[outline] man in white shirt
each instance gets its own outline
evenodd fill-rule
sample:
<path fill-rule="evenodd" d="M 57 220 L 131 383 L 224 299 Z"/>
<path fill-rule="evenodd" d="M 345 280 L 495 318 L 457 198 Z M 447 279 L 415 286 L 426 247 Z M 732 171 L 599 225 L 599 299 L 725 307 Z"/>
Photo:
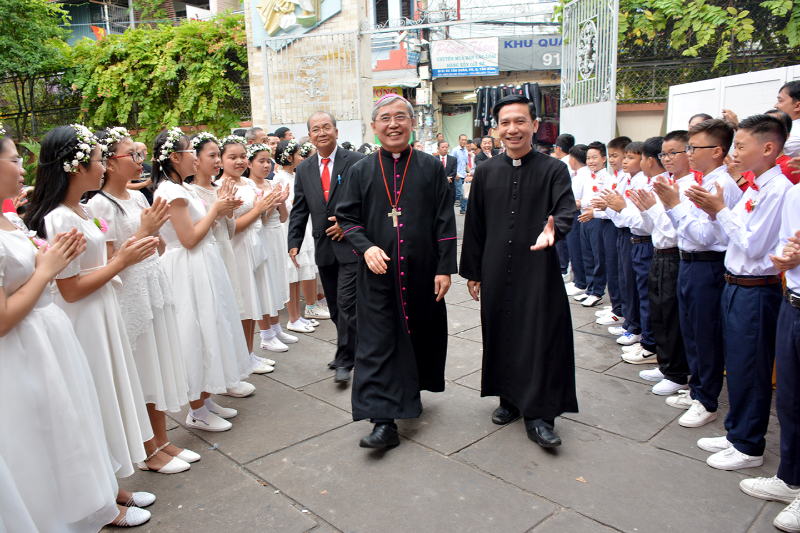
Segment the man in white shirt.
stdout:
<path fill-rule="evenodd" d="M 769 422 L 772 391 L 772 374 L 775 356 L 774 342 L 782 293 L 781 279 L 769 256 L 778 246 L 782 207 L 786 191 L 792 187 L 776 162 L 787 136 L 785 128 L 780 119 L 767 115 L 754 115 L 740 122 L 735 139 L 733 158 L 742 171 L 752 171 L 756 179 L 732 209 L 726 206 L 720 183 L 713 194 L 694 184 L 687 192 L 687 197 L 710 216 L 715 234 L 721 244 L 727 245 L 725 284 L 722 295 L 722 323 L 730 409 L 725 421 L 727 436 L 699 439 L 698 448 L 714 453 L 707 460 L 708 465 L 723 471 L 762 466 L 766 442 L 765 437 Z"/>
<path fill-rule="evenodd" d="M 800 81 L 792 81 L 787 83 L 780 89 L 775 106 L 775 108 L 788 114 L 792 121 L 792 131 L 784 146 L 784 152 L 788 157 L 792 158 L 800 156 Z"/>

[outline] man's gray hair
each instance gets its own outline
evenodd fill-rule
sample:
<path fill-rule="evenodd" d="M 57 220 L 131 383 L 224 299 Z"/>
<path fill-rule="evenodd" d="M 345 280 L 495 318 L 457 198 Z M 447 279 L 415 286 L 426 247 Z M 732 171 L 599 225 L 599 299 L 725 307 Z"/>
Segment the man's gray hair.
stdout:
<path fill-rule="evenodd" d="M 245 133 L 245 139 L 248 141 L 254 141 L 257 137 L 258 132 L 263 131 L 264 131 L 263 128 L 259 127 L 250 127 Z"/>
<path fill-rule="evenodd" d="M 335 117 L 330 113 L 325 111 L 316 111 L 311 115 L 307 121 L 307 129 L 310 133 L 310 122 L 312 118 L 318 115 L 327 115 L 330 119 L 331 120 L 334 127 L 336 127 L 337 123 L 337 121 Z"/>
<path fill-rule="evenodd" d="M 398 100 L 402 100 L 406 105 L 409 116 L 413 121 L 414 115 L 414 110 L 412 105 L 404 98 L 398 95 L 388 95 L 379 100 L 375 106 L 372 113 L 372 122 L 375 122 L 381 107 L 391 104 Z"/>

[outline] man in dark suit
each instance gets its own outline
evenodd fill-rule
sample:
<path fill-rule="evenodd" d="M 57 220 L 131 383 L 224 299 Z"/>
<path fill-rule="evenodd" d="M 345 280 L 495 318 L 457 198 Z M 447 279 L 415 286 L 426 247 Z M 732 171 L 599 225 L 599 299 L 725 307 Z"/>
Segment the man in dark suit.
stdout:
<path fill-rule="evenodd" d="M 483 162 L 500 153 L 500 150 L 493 148 L 494 138 L 490 136 L 484 136 L 481 140 L 481 152 L 475 156 L 475 163 L 476 167 Z"/>
<path fill-rule="evenodd" d="M 311 143 L 315 146 L 317 153 L 298 164 L 295 173 L 295 193 L 288 234 L 288 245 L 290 256 L 294 259 L 302 244 L 309 215 L 311 216 L 316 262 L 332 319 L 337 329 L 338 336 L 336 357 L 328 366 L 336 370 L 334 381 L 338 383 L 347 383 L 354 363 L 356 343 L 356 280 L 358 255 L 345 239 L 343 233 L 334 216 L 338 191 L 351 166 L 365 156 L 361 153 L 345 150 L 337 146 L 338 133 L 335 117 L 326 112 L 315 112 L 309 119 L 307 124 Z"/>
<path fill-rule="evenodd" d="M 438 152 L 436 157 L 441 161 L 445 168 L 445 172 L 449 182 L 449 187 L 452 194 L 453 203 L 455 203 L 456 191 L 457 167 L 457 159 L 454 157 L 449 155 L 449 142 L 441 140 L 443 141 L 438 141 Z"/>

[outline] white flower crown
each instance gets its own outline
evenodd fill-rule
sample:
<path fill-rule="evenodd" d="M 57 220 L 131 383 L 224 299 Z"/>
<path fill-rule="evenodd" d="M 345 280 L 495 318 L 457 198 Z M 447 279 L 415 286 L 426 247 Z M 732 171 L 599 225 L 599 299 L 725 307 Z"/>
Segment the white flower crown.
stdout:
<path fill-rule="evenodd" d="M 295 139 L 290 139 L 286 147 L 282 153 L 278 163 L 282 165 L 286 165 L 290 163 L 290 159 L 297 150 L 298 150 L 299 146 Z"/>
<path fill-rule="evenodd" d="M 167 138 L 161 148 L 158 157 L 158 162 L 163 162 L 168 158 L 170 154 L 174 152 L 176 147 L 175 144 L 180 137 L 184 135 L 182 131 L 179 127 L 174 127 L 169 129 Z"/>
<path fill-rule="evenodd" d="M 380 145 L 372 143 L 366 143 L 366 146 L 364 146 L 364 152 L 362 152 L 366 155 L 370 155 L 375 152 L 380 148 Z"/>
<path fill-rule="evenodd" d="M 229 144 L 234 143 L 238 143 L 246 146 L 247 142 L 245 138 L 237 135 L 228 135 L 220 140 L 221 145 Z"/>
<path fill-rule="evenodd" d="M 105 148 L 103 150 L 108 158 L 116 153 L 110 150 L 110 146 L 118 144 L 122 139 L 130 137 L 129 132 L 123 127 L 107 128 L 107 136 L 98 142 Z"/>
<path fill-rule="evenodd" d="M 192 139 L 192 147 L 196 149 L 199 144 L 204 141 L 212 141 L 217 144 L 221 144 L 218 138 L 210 132 L 206 131 L 202 131 L 195 135 Z"/>
<path fill-rule="evenodd" d="M 2 138 L 5 136 L 6 132 L 6 131 L 3 127 L 3 125 L 0 121 L 0 138 Z"/>
<path fill-rule="evenodd" d="M 69 156 L 63 160 L 63 168 L 65 172 L 77 172 L 81 162 L 85 163 L 90 161 L 92 151 L 99 144 L 98 141 L 91 131 L 86 126 L 79 124 L 72 124 L 70 125 L 75 131 L 78 142 L 76 147 L 74 155 Z M 100 142 L 101 152 L 102 150 L 104 158 L 108 147 Z"/>
<path fill-rule="evenodd" d="M 255 143 L 247 146 L 247 158 L 252 159 L 258 152 L 265 151 L 271 155 L 271 150 L 268 145 L 261 143 Z"/>
<path fill-rule="evenodd" d="M 309 142 L 306 142 L 301 145 L 300 149 L 300 153 L 303 158 L 307 158 L 315 148 L 313 144 Z"/>

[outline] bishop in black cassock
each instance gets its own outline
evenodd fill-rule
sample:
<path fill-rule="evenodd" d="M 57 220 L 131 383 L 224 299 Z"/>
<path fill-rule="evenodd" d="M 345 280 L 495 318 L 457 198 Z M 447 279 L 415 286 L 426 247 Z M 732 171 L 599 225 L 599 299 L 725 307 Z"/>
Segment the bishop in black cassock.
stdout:
<path fill-rule="evenodd" d="M 343 187 L 335 215 L 348 241 L 363 258 L 359 260 L 357 278 L 357 345 L 353 378 L 352 411 L 354 420 L 371 419 L 375 426 L 372 435 L 360 441 L 362 447 L 383 448 L 400 444 L 394 419 L 415 418 L 422 413 L 420 390 L 440 392 L 445 388 L 444 371 L 447 346 L 447 321 L 444 294 L 450 286 L 450 275 L 457 272 L 455 214 L 444 168 L 435 157 L 407 147 L 413 122 L 413 111 L 404 99 L 395 96 L 376 103 L 373 124 L 383 148 L 354 164 Z"/>
<path fill-rule="evenodd" d="M 482 396 L 500 396 L 500 405 L 493 415 L 494 423 L 505 424 L 523 414 L 529 437 L 545 447 L 558 446 L 561 441 L 554 431 L 554 418 L 565 412 L 577 412 L 572 323 L 555 244 L 570 231 L 575 208 L 569 173 L 565 165 L 532 149 L 530 142 L 537 123 L 525 97 L 509 95 L 494 107 L 499 132 L 507 147 L 506 153 L 490 159 L 476 167 L 465 224 L 460 269 L 475 299 L 482 295 L 481 312 L 483 343 Z"/>

